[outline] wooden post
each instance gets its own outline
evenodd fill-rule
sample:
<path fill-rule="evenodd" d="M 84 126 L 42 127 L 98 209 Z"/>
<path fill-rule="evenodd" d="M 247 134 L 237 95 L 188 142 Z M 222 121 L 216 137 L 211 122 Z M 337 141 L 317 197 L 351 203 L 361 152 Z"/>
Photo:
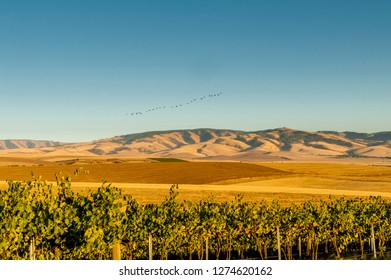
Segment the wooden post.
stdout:
<path fill-rule="evenodd" d="M 280 234 L 279 225 L 277 228 L 277 237 L 278 253 L 278 260 L 281 260 L 281 249 L 280 238 Z"/>
<path fill-rule="evenodd" d="M 301 250 L 301 237 L 299 237 L 298 243 L 299 241 L 298 245 L 299 255 L 299 259 L 303 258 L 302 257 L 301 252 L 302 248 Z"/>
<path fill-rule="evenodd" d="M 372 249 L 374 254 L 374 258 L 377 259 L 376 249 L 375 238 L 374 231 L 374 227 L 372 223 L 371 225 L 371 233 L 372 245 Z"/>
<path fill-rule="evenodd" d="M 311 250 L 312 245 L 311 238 L 308 238 L 307 243 L 306 251 L 306 255 L 307 257 L 310 256 Z"/>
<path fill-rule="evenodd" d="M 35 239 L 33 236 L 31 240 L 30 239 L 29 254 L 30 260 L 35 260 Z"/>
<path fill-rule="evenodd" d="M 56 245 L 54 248 L 55 260 L 60 260 L 60 250 Z"/>
<path fill-rule="evenodd" d="M 152 235 L 150 235 L 149 238 L 149 260 L 153 260 L 153 256 L 152 241 Z"/>
<path fill-rule="evenodd" d="M 208 244 L 209 246 L 208 241 L 208 237 L 206 237 L 206 260 L 210 259 L 209 258 L 209 255 Z"/>
<path fill-rule="evenodd" d="M 121 251 L 120 242 L 115 243 L 112 249 L 112 260 L 121 260 Z"/>

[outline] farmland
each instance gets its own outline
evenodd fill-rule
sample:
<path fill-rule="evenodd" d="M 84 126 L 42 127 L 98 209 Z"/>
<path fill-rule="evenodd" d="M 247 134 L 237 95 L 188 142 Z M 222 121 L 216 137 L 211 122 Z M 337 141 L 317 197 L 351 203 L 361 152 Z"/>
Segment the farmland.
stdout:
<path fill-rule="evenodd" d="M 72 174 L 76 167 L 81 167 L 89 172 L 87 174 L 80 174 L 75 180 L 82 182 L 100 182 L 103 178 L 110 182 L 121 183 L 177 184 L 209 184 L 229 180 L 235 180 L 245 178 L 256 178 L 287 175 L 288 172 L 258 165 L 245 163 L 223 162 L 149 162 L 145 163 L 127 163 L 105 164 L 100 163 L 77 165 L 57 165 L 5 167 L 0 167 L 0 180 L 14 179 L 15 180 L 27 180 L 31 175 L 31 171 L 49 180 L 54 178 L 54 174 L 58 172 L 65 174 Z"/>
<path fill-rule="evenodd" d="M 5 187 L 5 180 L 29 180 L 32 172 L 49 181 L 55 181 L 55 173 L 60 172 L 64 175 L 73 175 L 75 168 L 81 168 L 86 172 L 81 172 L 76 176 L 72 176 L 73 188 L 77 191 L 84 192 L 98 188 L 103 179 L 122 189 L 123 193 L 130 195 L 142 203 L 158 203 L 163 201 L 171 184 L 179 184 L 179 192 L 178 199 L 199 201 L 213 195 L 216 201 L 232 201 L 236 195 L 242 194 L 245 201 L 271 201 L 276 198 L 284 205 L 302 202 L 313 199 L 317 200 L 326 198 L 330 195 L 364 197 L 372 195 L 381 196 L 386 199 L 391 199 L 391 168 L 387 165 L 370 165 L 365 163 L 299 163 L 295 162 L 273 163 L 269 162 L 257 163 L 223 162 L 182 162 L 174 160 L 139 159 L 87 158 L 75 159 L 71 158 L 31 160 L 19 158 L 15 161 L 8 160 L 0 169 L 0 186 Z M 24 166 L 20 165 L 22 161 Z"/>
<path fill-rule="evenodd" d="M 386 258 L 391 238 L 388 233 L 391 193 L 391 169 L 388 165 L 374 166 L 365 164 L 317 163 L 293 163 L 190 162 L 173 160 L 139 159 L 83 159 L 40 160 L 34 161 L 18 160 L 29 165 L 3 164 L 0 168 L 2 218 L 4 222 L 1 230 L 5 235 L 0 252 L 2 259 L 25 259 L 29 257 L 28 246 L 34 243 L 34 256 L 40 259 L 110 259 L 110 251 L 115 242 L 121 242 L 123 259 L 148 259 L 146 248 L 149 237 L 154 239 L 156 258 L 205 258 L 205 241 L 209 240 L 208 250 L 212 258 L 276 258 L 276 228 L 280 227 L 284 258 L 289 259 L 298 258 L 298 254 L 307 259 L 328 258 L 340 259 L 349 254 L 354 254 L 354 258 L 366 258 L 371 256 L 368 244 L 373 229 L 380 256 Z M 113 185 L 102 183 L 103 178 Z M 359 225 L 359 235 L 354 233 Z"/>
<path fill-rule="evenodd" d="M 170 186 L 169 195 L 160 203 L 141 204 L 129 195 L 123 195 L 121 189 L 104 184 L 87 195 L 73 192 L 71 184 L 71 177 L 65 176 L 57 179 L 56 187 L 36 177 L 26 182 L 8 182 L 8 188 L 0 192 L 0 215 L 1 223 L 0 259 L 109 259 L 113 248 L 119 248 L 118 256 L 123 259 L 191 259 L 195 258 L 236 259 L 258 258 L 263 259 L 275 258 L 276 250 L 280 260 L 283 253 L 285 259 L 352 258 L 365 259 L 373 255 L 376 259 L 376 249 L 380 258 L 389 257 L 391 204 L 379 197 L 359 198 L 348 199 L 331 197 L 318 202 L 308 201 L 299 205 L 281 206 L 279 202 L 266 203 L 244 202 L 239 194 L 232 202 L 216 202 L 213 197 L 196 201 L 178 201 L 177 185 Z M 154 256 L 146 248 L 151 248 L 153 239 Z"/>

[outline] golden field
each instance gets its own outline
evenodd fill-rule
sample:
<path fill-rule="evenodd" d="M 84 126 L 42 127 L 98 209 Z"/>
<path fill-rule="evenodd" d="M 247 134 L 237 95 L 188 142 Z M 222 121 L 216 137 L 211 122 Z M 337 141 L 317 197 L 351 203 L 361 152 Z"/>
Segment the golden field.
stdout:
<path fill-rule="evenodd" d="M 150 203 L 161 202 L 168 194 L 169 187 L 173 184 L 179 184 L 179 200 L 196 200 L 204 199 L 212 195 L 216 201 L 233 200 L 238 194 L 242 194 L 245 201 L 257 201 L 278 199 L 284 205 L 301 202 L 313 199 L 317 200 L 326 198 L 330 195 L 339 196 L 380 196 L 391 200 L 391 165 L 386 164 L 378 165 L 371 165 L 365 162 L 358 163 L 334 162 L 323 163 L 319 162 L 277 162 L 250 163 L 232 162 L 159 162 L 149 159 L 117 159 L 100 157 L 77 159 L 66 158 L 56 159 L 2 158 L 0 165 L 0 187 L 4 189 L 6 185 L 6 180 L 26 180 L 31 179 L 31 171 L 49 181 L 55 181 L 55 173 L 61 172 L 62 175 L 71 175 L 75 191 L 83 192 L 99 187 L 103 179 L 122 189 L 124 194 L 129 194 L 142 203 Z M 80 172 L 78 176 L 73 175 L 74 170 L 81 167 L 88 172 Z"/>

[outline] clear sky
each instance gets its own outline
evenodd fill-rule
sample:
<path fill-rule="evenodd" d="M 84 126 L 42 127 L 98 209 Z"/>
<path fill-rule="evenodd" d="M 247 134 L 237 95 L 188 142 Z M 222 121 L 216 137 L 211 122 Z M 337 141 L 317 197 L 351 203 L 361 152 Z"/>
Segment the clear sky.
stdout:
<path fill-rule="evenodd" d="M 154 130 L 198 128 L 225 128 L 251 131 L 280 127 L 287 127 L 312 131 L 325 130 L 372 132 L 391 130 L 391 1 L 385 0 L 329 0 L 305 1 L 260 0 L 254 1 L 206 0 L 150 1 L 48 0 L 0 1 L 0 139 L 43 139 L 65 141 L 89 141 L 117 135 Z M 220 96 L 197 101 L 185 106 L 187 101 L 222 92 Z M 142 112 L 161 106 L 165 108 L 138 115 L 129 115 L 133 112 Z M 167 108 L 178 104 L 185 105 L 173 109 Z"/>

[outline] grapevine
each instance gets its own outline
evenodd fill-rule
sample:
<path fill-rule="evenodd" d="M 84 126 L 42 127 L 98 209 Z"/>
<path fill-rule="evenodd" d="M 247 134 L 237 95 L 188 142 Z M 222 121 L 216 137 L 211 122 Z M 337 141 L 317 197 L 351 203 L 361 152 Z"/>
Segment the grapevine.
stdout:
<path fill-rule="evenodd" d="M 18 260 L 31 258 L 31 245 L 34 244 L 34 258 L 39 259 L 110 259 L 112 246 L 121 243 L 121 259 L 148 259 L 148 240 L 152 237 L 154 252 L 153 259 L 205 259 L 208 255 L 210 259 L 266 259 L 275 258 L 277 250 L 277 227 L 279 228 L 282 257 L 286 259 L 296 259 L 302 256 L 308 259 L 341 259 L 355 252 L 354 258 L 367 258 L 371 251 L 372 229 L 376 247 L 380 257 L 384 257 L 391 244 L 391 204 L 379 197 L 356 198 L 352 199 L 331 197 L 320 202 L 310 201 L 283 208 L 277 201 L 270 203 L 243 202 L 240 195 L 233 201 L 218 203 L 211 197 L 197 202 L 177 200 L 178 186 L 173 184 L 167 198 L 160 204 L 141 204 L 128 195 L 123 195 L 121 190 L 105 182 L 96 190 L 83 195 L 73 191 L 70 176 L 56 175 L 56 184 L 50 183 L 34 175 L 30 181 L 8 181 L 8 188 L 0 192 L 0 259 L 7 260 L 11 259 Z"/>

